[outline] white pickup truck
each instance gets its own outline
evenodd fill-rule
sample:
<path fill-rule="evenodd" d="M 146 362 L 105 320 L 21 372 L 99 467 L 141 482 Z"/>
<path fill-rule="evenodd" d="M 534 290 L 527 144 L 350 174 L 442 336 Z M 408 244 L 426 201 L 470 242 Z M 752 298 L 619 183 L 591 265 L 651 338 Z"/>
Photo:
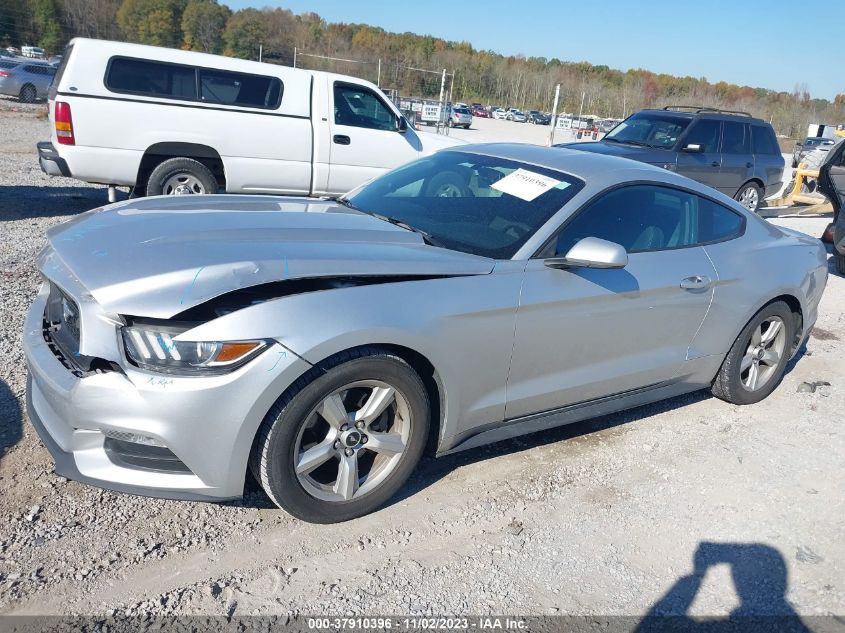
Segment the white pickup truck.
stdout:
<path fill-rule="evenodd" d="M 39 163 L 45 173 L 115 186 L 130 186 L 137 195 L 233 192 L 328 196 L 341 195 L 387 170 L 460 141 L 412 129 L 395 105 L 372 83 L 356 78 L 200 53 L 126 43 L 79 38 L 71 40 L 49 93 L 49 115 L 53 131 L 51 141 L 38 143 Z"/>

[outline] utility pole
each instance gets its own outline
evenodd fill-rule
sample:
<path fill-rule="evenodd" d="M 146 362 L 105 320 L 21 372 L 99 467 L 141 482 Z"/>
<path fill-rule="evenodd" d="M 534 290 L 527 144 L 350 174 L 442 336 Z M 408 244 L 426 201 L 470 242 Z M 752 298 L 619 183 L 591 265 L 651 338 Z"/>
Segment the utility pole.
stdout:
<path fill-rule="evenodd" d="M 554 135 L 557 123 L 558 114 L 558 110 L 560 90 L 560 85 L 559 82 L 556 86 L 553 107 L 552 112 L 551 127 L 549 139 L 549 146 L 552 146 L 554 143 Z"/>
<path fill-rule="evenodd" d="M 261 44 L 259 44 L 259 57 L 258 61 L 260 62 L 262 61 L 263 53 L 263 45 Z"/>
<path fill-rule="evenodd" d="M 297 47 L 294 47 L 294 48 L 293 67 L 296 68 L 297 56 Z"/>
<path fill-rule="evenodd" d="M 377 87 L 381 88 L 380 87 L 381 67 L 381 58 L 379 58 L 378 61 L 378 66 L 377 83 Z"/>
<path fill-rule="evenodd" d="M 444 119 L 445 111 L 444 95 L 445 87 L 446 71 L 445 67 L 442 71 L 440 92 L 439 101 L 439 118 L 437 126 L 438 131 L 441 131 L 440 126 L 445 123 L 445 117 Z"/>

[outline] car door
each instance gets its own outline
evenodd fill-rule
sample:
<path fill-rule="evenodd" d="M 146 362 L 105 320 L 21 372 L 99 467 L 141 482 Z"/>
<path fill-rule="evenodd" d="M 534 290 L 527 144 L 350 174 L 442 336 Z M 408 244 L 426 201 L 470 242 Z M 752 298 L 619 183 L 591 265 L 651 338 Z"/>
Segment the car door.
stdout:
<path fill-rule="evenodd" d="M 330 92 L 330 120 L 330 161 L 328 185 L 329 193 L 336 195 L 344 193 L 373 178 L 418 156 L 421 149 L 420 140 L 412 129 L 400 130 L 400 116 L 386 104 L 380 95 L 365 86 L 335 81 Z"/>
<path fill-rule="evenodd" d="M 741 186 L 752 179 L 754 172 L 754 157 L 752 151 L 750 125 L 740 121 L 723 121 L 722 154 L 718 188 L 724 193 L 731 196 L 735 195 Z"/>
<path fill-rule="evenodd" d="M 720 149 L 721 127 L 721 121 L 710 119 L 698 119 L 690 127 L 680 145 L 681 150 L 678 155 L 676 171 L 692 179 L 715 188 L 719 188 L 719 180 L 722 157 Z"/>
<path fill-rule="evenodd" d="M 697 197 L 684 191 L 656 185 L 636 185 L 608 191 L 575 215 L 541 255 L 563 257 L 576 242 L 586 237 L 596 237 L 622 244 L 629 254 L 628 264 L 622 269 L 571 268 L 563 270 L 546 267 L 542 256 L 528 261 L 516 321 L 514 351 L 507 386 L 506 417 L 510 419 L 676 380 L 681 374 L 689 347 L 709 308 L 716 273 L 705 251 L 696 242 Z"/>
<path fill-rule="evenodd" d="M 840 219 L 842 208 L 845 203 L 845 141 L 841 141 L 832 147 L 828 156 L 820 169 L 819 189 L 832 203 L 835 213 L 834 222 Z"/>

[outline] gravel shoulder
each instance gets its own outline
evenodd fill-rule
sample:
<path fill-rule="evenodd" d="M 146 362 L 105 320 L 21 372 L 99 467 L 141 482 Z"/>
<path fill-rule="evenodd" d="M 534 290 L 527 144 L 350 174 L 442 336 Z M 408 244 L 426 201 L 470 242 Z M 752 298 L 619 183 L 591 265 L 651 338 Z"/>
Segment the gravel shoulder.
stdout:
<path fill-rule="evenodd" d="M 674 602 L 679 581 L 693 573 L 695 552 L 707 568 L 689 611 L 694 615 L 725 615 L 739 606 L 771 614 L 787 606 L 804 615 L 845 614 L 845 437 L 841 420 L 845 404 L 845 279 L 831 272 L 815 333 L 775 393 L 761 404 L 739 408 L 700 393 L 440 459 L 426 459 L 403 493 L 384 510 L 343 525 L 306 525 L 277 510 L 253 483 L 242 502 L 221 504 L 163 501 L 101 491 L 55 476 L 50 458 L 25 417 L 25 371 L 20 336 L 24 312 L 40 282 L 34 263 L 46 230 L 78 212 L 106 203 L 106 189 L 42 175 L 36 162 L 35 142 L 49 137 L 47 122 L 37 116 L 44 108 L 0 100 L 0 457 L 0 614 L 304 614 L 475 613 L 642 615 L 663 598 L 670 611 L 683 612 L 681 601 Z M 774 221 L 819 237 L 829 218 L 786 217 Z M 485 126 L 477 140 L 504 140 L 499 126 Z M 812 393 L 798 393 L 800 383 L 829 382 Z M 781 565 L 787 573 L 785 592 L 777 586 Z"/>

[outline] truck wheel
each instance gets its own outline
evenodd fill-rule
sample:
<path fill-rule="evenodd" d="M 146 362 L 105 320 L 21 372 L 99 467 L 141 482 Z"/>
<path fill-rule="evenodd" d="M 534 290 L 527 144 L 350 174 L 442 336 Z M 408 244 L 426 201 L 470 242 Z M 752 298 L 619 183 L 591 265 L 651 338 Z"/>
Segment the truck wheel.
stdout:
<path fill-rule="evenodd" d="M 36 101 L 37 97 L 37 92 L 35 87 L 31 84 L 25 84 L 21 89 L 19 95 L 19 101 L 26 103 L 32 103 Z"/>
<path fill-rule="evenodd" d="M 845 276 L 845 255 L 834 253 L 834 267 L 837 274 Z"/>
<path fill-rule="evenodd" d="M 735 194 L 734 199 L 740 202 L 744 207 L 753 212 L 756 212 L 760 205 L 762 198 L 762 190 L 758 185 L 753 182 L 749 182 L 742 186 L 739 191 Z"/>
<path fill-rule="evenodd" d="M 149 176 L 146 188 L 146 196 L 165 195 L 183 195 L 216 193 L 218 189 L 218 182 L 213 173 L 204 164 L 189 158 L 180 157 L 166 160 L 158 165 Z"/>

